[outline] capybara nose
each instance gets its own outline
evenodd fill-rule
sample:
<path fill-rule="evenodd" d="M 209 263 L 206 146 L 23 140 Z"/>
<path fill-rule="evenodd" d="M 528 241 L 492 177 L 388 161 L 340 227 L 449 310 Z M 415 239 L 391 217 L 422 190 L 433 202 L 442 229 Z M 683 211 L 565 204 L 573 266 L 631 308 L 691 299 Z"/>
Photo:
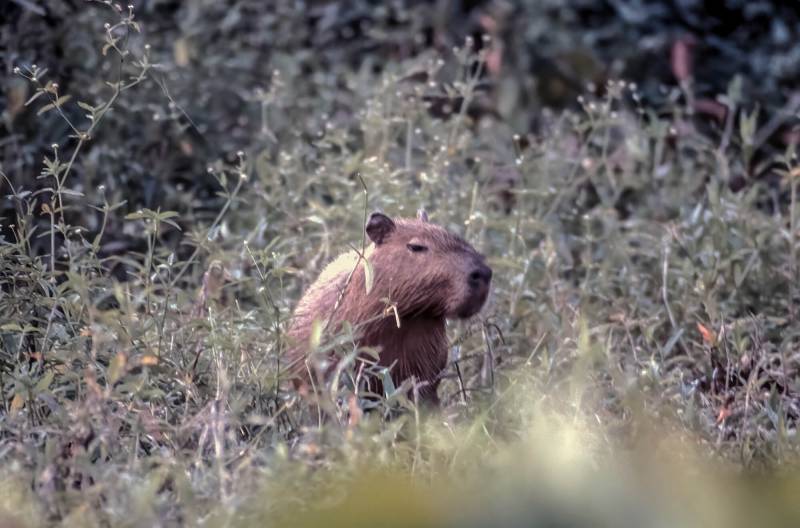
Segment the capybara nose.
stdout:
<path fill-rule="evenodd" d="M 490 283 L 492 276 L 492 270 L 487 266 L 483 264 L 479 264 L 469 275 L 468 279 L 470 286 L 475 287 L 486 286 Z"/>

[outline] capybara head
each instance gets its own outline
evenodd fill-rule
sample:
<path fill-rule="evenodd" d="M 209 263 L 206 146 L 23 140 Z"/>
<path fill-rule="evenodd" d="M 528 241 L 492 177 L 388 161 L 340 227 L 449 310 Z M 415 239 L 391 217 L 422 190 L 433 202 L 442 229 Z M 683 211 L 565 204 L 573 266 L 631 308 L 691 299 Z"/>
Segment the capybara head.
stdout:
<path fill-rule="evenodd" d="M 467 318 L 476 314 L 482 307 L 488 296 L 493 270 L 485 263 L 485 258 L 463 239 L 439 226 L 429 223 L 426 213 L 420 212 L 416 219 L 393 219 L 377 211 L 371 215 L 366 225 L 366 234 L 375 245 L 370 258 L 375 276 L 375 294 L 388 298 L 396 304 L 401 317 L 426 317 Z"/>

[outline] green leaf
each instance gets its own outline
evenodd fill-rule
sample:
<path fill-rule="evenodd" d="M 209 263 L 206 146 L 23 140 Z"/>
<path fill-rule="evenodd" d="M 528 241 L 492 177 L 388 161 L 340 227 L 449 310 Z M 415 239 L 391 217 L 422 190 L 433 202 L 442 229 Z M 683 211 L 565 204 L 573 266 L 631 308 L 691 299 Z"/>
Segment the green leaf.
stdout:
<path fill-rule="evenodd" d="M 178 230 L 178 231 L 182 231 L 181 230 L 180 226 L 176 223 L 170 220 L 162 219 L 162 222 L 172 226 Z"/>
<path fill-rule="evenodd" d="M 680 327 L 670 338 L 664 346 L 663 351 L 664 356 L 668 356 L 683 334 L 684 330 Z"/>
<path fill-rule="evenodd" d="M 322 321 L 318 319 L 314 319 L 312 323 L 311 331 L 309 340 L 310 344 L 310 349 L 314 350 L 318 349 L 321 342 L 322 333 L 323 329 L 323 325 Z"/>
<path fill-rule="evenodd" d="M 94 113 L 96 109 L 91 105 L 87 103 L 78 100 L 77 104 L 79 107 L 91 113 Z"/>
<path fill-rule="evenodd" d="M 143 211 L 139 211 L 127 214 L 124 218 L 127 220 L 136 220 L 148 218 L 148 215 Z"/>
<path fill-rule="evenodd" d="M 81 197 L 86 196 L 82 192 L 75 190 L 67 188 L 62 188 L 60 192 L 67 195 Z"/>
<path fill-rule="evenodd" d="M 388 368 L 384 368 L 380 370 L 381 379 L 384 391 L 384 395 L 390 396 L 396 392 L 396 388 L 392 379 L 391 374 Z"/>
<path fill-rule="evenodd" d="M 109 385 L 113 385 L 117 381 L 120 379 L 124 372 L 125 367 L 126 363 L 126 357 L 124 353 L 121 352 L 116 354 L 109 365 L 108 370 L 107 377 Z"/>
<path fill-rule="evenodd" d="M 54 370 L 49 370 L 37 383 L 34 388 L 34 394 L 38 394 L 48 389 L 54 378 L 55 374 Z"/>
<path fill-rule="evenodd" d="M 24 104 L 24 106 L 28 106 L 39 97 L 45 93 L 44 90 L 39 90 L 31 96 Z"/>
<path fill-rule="evenodd" d="M 365 281 L 366 293 L 369 294 L 373 288 L 374 276 L 374 272 L 373 267 L 370 261 L 365 259 L 364 264 Z"/>
<path fill-rule="evenodd" d="M 743 143 L 748 146 L 752 145 L 756 131 L 759 114 L 758 107 L 754 111 L 749 114 L 743 111 L 740 116 L 739 125 L 739 132 Z"/>
<path fill-rule="evenodd" d="M 737 104 L 742 100 L 743 88 L 743 80 L 742 76 L 737 74 L 729 84 L 728 89 L 727 96 L 730 102 Z"/>
<path fill-rule="evenodd" d="M 40 115 L 52 109 L 57 108 L 63 105 L 67 101 L 72 97 L 69 95 L 63 95 L 53 102 L 44 106 L 38 110 L 37 115 Z"/>

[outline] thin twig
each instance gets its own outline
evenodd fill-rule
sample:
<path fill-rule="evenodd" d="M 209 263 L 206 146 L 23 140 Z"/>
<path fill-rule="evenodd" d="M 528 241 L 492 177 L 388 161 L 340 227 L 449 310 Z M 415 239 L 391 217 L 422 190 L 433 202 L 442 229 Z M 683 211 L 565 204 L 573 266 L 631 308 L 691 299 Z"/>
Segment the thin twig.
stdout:
<path fill-rule="evenodd" d="M 676 331 L 678 330 L 678 326 L 670 306 L 668 298 L 668 285 L 669 263 L 669 258 L 671 251 L 671 247 L 666 238 L 663 245 L 664 251 L 662 270 L 662 286 L 661 290 L 662 300 L 665 306 L 672 328 Z M 679 336 L 678 342 L 683 350 L 688 353 L 688 352 L 681 338 Z"/>

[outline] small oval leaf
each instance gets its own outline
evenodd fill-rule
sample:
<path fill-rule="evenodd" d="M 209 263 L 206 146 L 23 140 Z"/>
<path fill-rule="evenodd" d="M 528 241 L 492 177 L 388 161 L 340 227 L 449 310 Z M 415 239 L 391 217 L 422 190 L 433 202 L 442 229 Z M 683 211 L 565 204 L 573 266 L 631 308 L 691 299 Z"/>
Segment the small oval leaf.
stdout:
<path fill-rule="evenodd" d="M 371 262 L 368 260 L 364 260 L 365 285 L 366 289 L 366 293 L 369 294 L 373 288 L 374 280 L 374 271 Z"/>
<path fill-rule="evenodd" d="M 316 318 L 312 323 L 311 331 L 309 341 L 311 351 L 318 349 L 321 342 L 323 327 L 322 321 Z"/>

